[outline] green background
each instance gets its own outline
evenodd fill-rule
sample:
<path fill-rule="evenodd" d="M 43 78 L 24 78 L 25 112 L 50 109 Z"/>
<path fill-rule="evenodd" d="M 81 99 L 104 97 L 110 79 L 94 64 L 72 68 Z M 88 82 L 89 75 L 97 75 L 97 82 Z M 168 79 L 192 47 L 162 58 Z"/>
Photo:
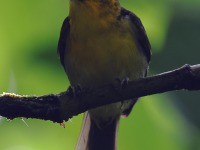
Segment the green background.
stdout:
<path fill-rule="evenodd" d="M 61 26 L 64 19 L 68 14 L 68 0 L 36 0 L 32 1 L 28 0 L 1 0 L 0 5 L 0 93 L 7 92 L 12 92 L 25 95 L 42 95 L 52 93 L 57 93 L 66 90 L 69 85 L 67 78 L 57 56 L 56 50 Z M 179 91 L 140 98 L 129 118 L 121 120 L 119 132 L 119 150 L 200 150 L 200 134 L 199 130 L 200 126 L 200 100 L 200 92 L 195 92 Z M 151 42 L 153 55 L 150 67 L 150 75 L 177 68 L 185 64 L 195 64 L 199 63 L 200 49 L 200 0 L 121 0 L 121 5 L 126 8 L 136 13 L 141 19 L 146 29 Z M 53 123 L 49 121 L 42 121 L 34 119 L 15 119 L 11 121 L 1 118 L 0 121 L 0 150 L 73 150 L 76 144 L 82 120 L 82 115 L 78 115 L 66 123 L 66 128 L 62 128 L 59 124 Z"/>

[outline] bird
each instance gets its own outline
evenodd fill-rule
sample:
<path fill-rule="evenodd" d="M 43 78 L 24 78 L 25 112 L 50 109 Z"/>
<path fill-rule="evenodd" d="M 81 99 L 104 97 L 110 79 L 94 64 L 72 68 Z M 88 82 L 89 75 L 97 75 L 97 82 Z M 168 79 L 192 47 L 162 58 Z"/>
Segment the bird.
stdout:
<path fill-rule="evenodd" d="M 126 80 L 134 80 L 145 77 L 147 74 L 151 57 L 151 46 L 142 22 L 135 14 L 121 6 L 119 0 L 70 0 L 69 16 L 67 16 L 62 25 L 58 42 L 58 46 L 57 50 L 60 58 L 61 63 L 66 73 L 71 86 L 74 87 L 79 86 L 93 89 L 108 84 L 112 83 L 115 79 L 119 79 L 121 83 Z M 134 105 L 137 101 L 137 99 L 131 99 L 95 108 L 85 112 L 81 132 L 75 150 L 117 150 L 117 141 L 119 121 L 121 116 L 127 117 L 130 113 Z"/>

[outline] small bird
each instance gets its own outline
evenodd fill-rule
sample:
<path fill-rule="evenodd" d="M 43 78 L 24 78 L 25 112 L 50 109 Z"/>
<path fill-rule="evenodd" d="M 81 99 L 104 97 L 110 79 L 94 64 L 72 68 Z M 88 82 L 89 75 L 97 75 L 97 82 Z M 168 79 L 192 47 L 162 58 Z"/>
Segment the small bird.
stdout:
<path fill-rule="evenodd" d="M 110 84 L 117 78 L 121 80 L 128 79 L 132 80 L 144 77 L 147 75 L 149 64 L 151 57 L 150 44 L 143 26 L 139 18 L 133 13 L 121 7 L 118 0 L 70 0 L 70 7 L 69 16 L 64 21 L 61 30 L 58 45 L 58 51 L 61 63 L 63 66 L 70 82 L 71 86 L 75 86 L 80 85 L 81 87 L 96 88 L 106 84 Z M 120 116 L 128 116 L 137 99 L 133 99 L 131 100 L 126 100 L 89 110 L 85 114 L 81 133 L 78 142 L 76 146 L 76 150 L 117 150 L 117 133 Z"/>

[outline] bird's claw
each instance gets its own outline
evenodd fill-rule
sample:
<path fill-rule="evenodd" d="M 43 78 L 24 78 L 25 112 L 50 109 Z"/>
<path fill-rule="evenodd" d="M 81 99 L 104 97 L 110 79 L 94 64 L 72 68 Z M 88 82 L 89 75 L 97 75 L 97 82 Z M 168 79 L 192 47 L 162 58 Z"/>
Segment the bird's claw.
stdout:
<path fill-rule="evenodd" d="M 82 89 L 80 85 L 76 85 L 78 86 L 69 86 L 68 90 L 67 91 L 67 95 L 71 97 L 71 98 L 78 97 L 80 96 L 83 90 Z"/>
<path fill-rule="evenodd" d="M 129 82 L 129 78 L 127 77 L 123 79 L 117 78 L 116 79 L 116 80 L 120 85 L 121 88 L 123 88 L 127 86 Z"/>

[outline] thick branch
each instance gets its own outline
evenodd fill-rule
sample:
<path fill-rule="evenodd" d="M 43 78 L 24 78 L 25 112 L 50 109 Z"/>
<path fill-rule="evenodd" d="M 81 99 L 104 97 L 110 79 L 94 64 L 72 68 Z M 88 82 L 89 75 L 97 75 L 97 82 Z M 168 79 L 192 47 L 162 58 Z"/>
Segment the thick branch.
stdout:
<path fill-rule="evenodd" d="M 200 90 L 200 64 L 192 66 L 186 65 L 178 69 L 157 75 L 145 78 L 140 79 L 135 81 L 130 81 L 128 85 L 122 88 L 119 84 L 114 84 L 106 85 L 97 89 L 90 89 L 82 91 L 78 96 L 74 97 L 70 96 L 69 92 L 63 92 L 59 94 L 53 95 L 49 95 L 36 97 L 26 96 L 21 96 L 13 94 L 9 94 L 5 93 L 0 95 L 0 115 L 1 115 L 9 119 L 18 118 L 16 117 L 34 118 L 46 120 L 50 120 L 54 122 L 63 122 L 63 120 L 67 120 L 72 117 L 88 110 L 94 108 L 104 105 L 128 99 L 140 97 L 169 91 L 180 90 L 184 89 L 187 90 Z"/>

